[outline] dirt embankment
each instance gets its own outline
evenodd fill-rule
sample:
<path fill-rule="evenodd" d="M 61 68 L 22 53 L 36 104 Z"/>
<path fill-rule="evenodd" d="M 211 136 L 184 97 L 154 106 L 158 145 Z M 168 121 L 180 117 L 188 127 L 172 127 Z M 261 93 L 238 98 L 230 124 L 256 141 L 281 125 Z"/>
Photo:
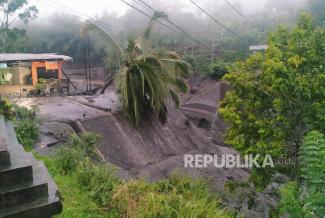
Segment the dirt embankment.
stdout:
<path fill-rule="evenodd" d="M 223 89 L 220 83 L 207 79 L 198 79 L 196 84 L 192 85 L 196 90 L 189 96 L 183 96 L 183 106 L 179 109 L 169 107 L 168 119 L 166 124 L 162 126 L 156 118 L 145 120 L 137 129 L 117 110 L 120 106 L 113 89 L 109 89 L 105 95 L 95 96 L 54 97 L 36 98 L 20 102 L 21 105 L 39 104 L 44 123 L 49 127 L 45 132 L 46 140 L 53 136 L 52 131 L 56 131 L 52 124 L 58 121 L 67 123 L 79 120 L 86 130 L 99 134 L 103 138 L 98 148 L 108 162 L 121 168 L 122 176 L 127 178 L 132 177 L 156 180 L 168 177 L 173 172 L 184 172 L 196 177 L 210 178 L 212 188 L 224 195 L 228 206 L 235 208 L 239 208 L 251 217 L 263 217 L 269 207 L 275 204 L 274 200 L 263 194 L 258 194 L 259 203 L 253 210 L 249 210 L 247 201 L 237 202 L 237 197 L 227 197 L 224 191 L 224 185 L 226 181 L 247 181 L 249 177 L 249 171 L 237 168 L 216 168 L 211 166 L 204 169 L 184 168 L 184 154 L 214 154 L 220 156 L 224 154 L 238 154 L 234 149 L 224 146 L 221 135 L 225 128 L 224 123 L 215 113 L 218 107 L 218 103 L 223 95 Z M 91 107 L 92 103 L 101 107 Z M 102 107 L 113 110 L 101 110 Z"/>
<path fill-rule="evenodd" d="M 211 154 L 219 157 L 223 154 L 237 154 L 237 152 L 223 143 L 222 136 L 226 126 L 222 120 L 217 116 L 216 112 L 219 102 L 228 86 L 212 80 L 204 79 L 198 83 L 196 91 L 189 96 L 183 96 L 184 102 L 180 109 L 169 107 L 168 119 L 166 125 L 161 125 L 157 119 L 153 118 L 146 120 L 136 129 L 120 112 L 94 118 L 80 120 L 86 130 L 97 133 L 102 136 L 102 142 L 97 146 L 108 162 L 112 163 L 122 168 L 130 177 L 144 178 L 150 180 L 156 180 L 168 177 L 172 173 L 184 172 L 194 177 L 202 177 L 210 180 L 212 188 L 225 197 L 228 206 L 234 208 L 238 208 L 250 217 L 264 217 L 271 205 L 275 206 L 276 202 L 267 194 L 256 194 L 258 201 L 252 210 L 248 209 L 248 199 L 242 201 L 237 199 L 239 197 L 228 195 L 223 188 L 226 181 L 247 181 L 249 177 L 249 171 L 237 168 L 216 168 L 212 166 L 205 168 L 193 169 L 195 168 L 184 168 L 184 154 Z M 207 122 L 207 126 L 200 126 L 203 120 Z"/>

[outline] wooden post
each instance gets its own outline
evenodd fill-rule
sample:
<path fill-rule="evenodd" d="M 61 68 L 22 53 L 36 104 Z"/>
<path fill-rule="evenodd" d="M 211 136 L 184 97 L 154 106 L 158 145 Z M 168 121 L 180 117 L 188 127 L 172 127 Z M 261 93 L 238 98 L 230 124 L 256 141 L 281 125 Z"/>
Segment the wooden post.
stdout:
<path fill-rule="evenodd" d="M 31 68 L 32 82 L 33 86 L 35 86 L 38 82 L 37 68 L 38 64 L 37 62 L 32 62 Z"/>

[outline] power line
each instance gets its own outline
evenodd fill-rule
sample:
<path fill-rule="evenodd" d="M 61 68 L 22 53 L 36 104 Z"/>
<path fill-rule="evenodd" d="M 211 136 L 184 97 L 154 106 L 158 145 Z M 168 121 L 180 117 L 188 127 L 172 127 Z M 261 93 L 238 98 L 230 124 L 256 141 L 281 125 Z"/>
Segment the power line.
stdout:
<path fill-rule="evenodd" d="M 121 0 L 121 1 L 129 6 L 140 13 L 147 17 L 151 19 L 153 17 L 149 15 L 141 10 L 137 8 L 131 4 L 123 0 Z M 169 29 L 178 34 L 183 36 L 184 37 L 185 35 L 177 31 L 165 24 L 159 21 L 156 21 L 159 23 Z"/>
<path fill-rule="evenodd" d="M 102 7 L 104 7 L 104 8 L 108 6 L 106 5 L 104 5 L 106 4 L 98 0 L 91 0 L 96 3 Z M 130 24 L 135 24 L 132 22 L 130 22 Z M 121 28 L 120 31 L 123 31 Z M 104 22 L 103 21 L 103 23 L 104 23 Z"/>
<path fill-rule="evenodd" d="M 132 1 L 134 2 L 140 6 L 143 7 L 143 5 L 141 4 L 142 3 L 135 0 Z M 152 11 L 150 8 L 146 7 L 144 8 L 148 11 Z"/>
<path fill-rule="evenodd" d="M 68 10 L 73 14 L 81 18 L 91 21 L 93 23 L 100 22 L 102 23 L 104 22 L 98 21 L 95 22 L 94 19 L 93 19 L 87 15 L 80 12 L 76 10 L 65 5 L 55 1 L 56 0 L 50 0 L 52 3 L 53 4 L 60 7 Z M 114 32 L 118 33 L 116 32 L 123 31 L 120 28 L 113 26 L 107 23 L 105 23 L 111 30 L 110 31 Z M 47 2 L 39 1 L 46 4 Z M 96 25 L 100 26 L 97 24 L 96 24 Z"/>
<path fill-rule="evenodd" d="M 248 22 L 251 24 L 252 24 L 250 20 L 242 13 L 235 7 L 227 0 L 224 0 L 231 8 L 237 12 L 237 14 L 238 14 Z"/>
<path fill-rule="evenodd" d="M 192 0 L 189 1 L 196 6 L 198 8 L 209 17 L 216 23 L 221 26 L 226 30 L 239 38 L 242 39 L 242 37 L 238 34 L 231 30 L 227 27 L 212 16 L 202 8 L 196 3 Z"/>
<path fill-rule="evenodd" d="M 98 0 L 91 0 L 96 3 L 102 7 L 104 7 L 104 8 L 108 6 L 106 5 L 102 2 Z M 123 30 L 119 28 L 120 31 L 124 31 Z"/>
<path fill-rule="evenodd" d="M 54 6 L 58 8 L 60 8 L 63 6 L 59 7 L 61 6 L 57 6 L 59 5 L 55 2 L 49 2 L 45 1 L 47 2 L 40 0 L 38 0 L 40 3 L 48 6 L 52 8 Z M 71 12 L 71 10 L 69 10 L 71 14 L 72 14 L 80 18 L 81 18 L 85 19 L 86 18 L 85 17 L 80 14 L 76 15 L 75 11 Z M 66 7 L 65 9 L 67 9 Z M 88 19 L 87 17 L 86 20 L 87 19 Z"/>
<path fill-rule="evenodd" d="M 166 21 L 177 28 L 180 31 L 187 36 L 192 40 L 201 45 L 207 48 L 209 48 L 209 47 L 205 45 L 196 39 L 179 26 L 173 22 L 167 17 L 168 18 L 165 18 Z M 142 0 L 137 0 L 140 2 L 145 6 L 154 12 L 157 12 L 157 10 L 152 7 L 148 4 Z M 136 0 L 132 0 L 134 1 Z"/>
<path fill-rule="evenodd" d="M 149 9 L 155 12 L 156 11 L 158 10 L 156 10 L 148 4 L 141 0 L 137 0 L 140 2 L 144 5 Z M 134 0 L 132 1 L 137 1 L 135 0 Z"/>

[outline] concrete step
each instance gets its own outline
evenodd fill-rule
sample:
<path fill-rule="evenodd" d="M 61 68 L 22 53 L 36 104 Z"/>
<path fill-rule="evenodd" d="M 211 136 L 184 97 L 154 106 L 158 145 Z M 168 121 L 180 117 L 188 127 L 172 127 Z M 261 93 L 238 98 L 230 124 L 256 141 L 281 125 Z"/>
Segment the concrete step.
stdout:
<path fill-rule="evenodd" d="M 43 184 L 34 185 L 22 187 L 15 187 L 18 188 L 13 190 L 11 189 L 3 191 L 5 192 L 0 192 L 0 208 L 7 208 L 12 207 L 23 204 L 26 202 L 32 202 L 45 197 L 48 195 L 48 188 L 47 183 L 43 183 Z"/>
<path fill-rule="evenodd" d="M 0 166 L 6 167 L 6 166 L 10 165 L 10 156 L 8 151 L 0 151 Z"/>
<path fill-rule="evenodd" d="M 33 158 L 32 154 L 25 152 L 22 146 L 18 142 L 14 130 L 12 126 L 9 122 L 4 122 L 2 118 L 0 120 L 2 128 L 5 133 L 4 135 L 4 139 L 6 142 L 7 147 L 7 151 L 10 155 L 10 165 L 0 165 L 0 190 L 4 187 L 10 188 L 11 186 L 15 185 L 17 186 L 32 182 L 33 180 L 33 175 L 32 162 Z"/>
<path fill-rule="evenodd" d="M 5 166 L 10 164 L 10 157 L 9 153 L 7 149 L 7 141 L 5 137 L 1 136 L 0 137 L 0 166 Z M 6 126 L 3 119 L 0 119 L 0 133 L 3 133 L 7 131 Z"/>
<path fill-rule="evenodd" d="M 0 188 L 0 207 L 8 207 L 15 206 L 21 204 L 25 202 L 31 202 L 38 199 L 43 198 L 48 196 L 48 181 L 51 180 L 47 172 L 45 172 L 43 168 L 44 166 L 42 162 L 36 161 L 31 153 L 28 153 L 32 164 L 33 172 L 33 180 L 25 182 L 21 184 L 17 184 Z"/>
<path fill-rule="evenodd" d="M 11 186 L 11 185 L 16 184 L 16 185 L 23 184 L 27 182 L 29 182 L 33 180 L 33 173 L 32 166 L 29 164 L 24 165 L 23 163 L 19 163 L 16 165 L 10 165 L 10 167 L 6 169 L 0 170 L 0 188 Z"/>
<path fill-rule="evenodd" d="M 9 187 L 15 184 L 16 185 L 21 185 L 25 183 L 31 182 L 33 181 L 33 177 L 32 160 L 31 158 L 32 154 L 23 152 L 12 152 L 15 155 L 11 155 L 11 152 L 11 151 L 15 149 L 14 146 L 10 146 L 9 145 L 10 149 L 8 149 L 10 153 L 11 165 L 4 166 L 0 166 L 0 190 L 4 187 Z"/>
<path fill-rule="evenodd" d="M 0 218 L 42 218 L 51 217 L 62 212 L 62 206 L 56 185 L 47 170 L 43 162 L 35 160 L 32 153 L 26 153 L 21 145 L 19 144 L 12 126 L 9 122 L 4 121 L 2 117 L 0 117 L 0 137 L 3 137 L 6 145 L 6 150 L 1 148 L 1 151 L 9 153 L 10 163 L 2 164 L 0 166 Z M 1 160 L 5 160 L 2 157 Z"/>
<path fill-rule="evenodd" d="M 15 207 L 7 208 L 1 208 L 0 211 L 0 218 L 44 218 L 51 217 L 55 215 L 60 213 L 62 210 L 62 206 L 58 198 L 52 199 L 48 198 L 44 198 L 36 201 L 30 202 L 25 203 Z"/>
<path fill-rule="evenodd" d="M 18 153 L 18 154 L 25 153 L 24 147 L 20 145 L 16 136 L 15 131 L 13 127 L 10 122 L 5 122 L 5 126 L 7 131 L 6 137 L 7 143 L 7 148 L 11 156 Z"/>
<path fill-rule="evenodd" d="M 58 190 L 53 180 L 50 176 L 43 162 L 39 161 L 35 161 L 33 165 L 36 169 L 34 171 L 38 173 L 39 177 L 38 179 L 43 180 L 47 182 L 47 196 L 31 201 L 26 201 L 23 203 L 15 206 L 4 208 L 0 207 L 0 218 L 42 218 L 51 217 L 62 212 L 62 205 L 58 191 Z M 37 164 L 37 166 L 34 165 Z"/>

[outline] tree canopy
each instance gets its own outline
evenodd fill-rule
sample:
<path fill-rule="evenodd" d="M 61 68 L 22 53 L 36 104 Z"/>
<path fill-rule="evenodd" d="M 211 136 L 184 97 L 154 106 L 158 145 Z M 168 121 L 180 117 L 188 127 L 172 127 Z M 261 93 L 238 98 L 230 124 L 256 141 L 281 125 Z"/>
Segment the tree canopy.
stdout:
<path fill-rule="evenodd" d="M 27 0 L 1 0 L 0 3 L 0 33 L 2 41 L 2 52 L 6 52 L 7 51 L 6 46 L 6 41 L 8 37 L 9 27 L 18 19 L 22 20 L 25 24 L 26 23 L 31 19 L 32 19 L 36 18 L 38 13 L 38 9 L 34 6 L 29 5 Z"/>
<path fill-rule="evenodd" d="M 268 48 L 265 54 L 260 53 L 253 55 L 245 61 L 237 64 L 230 69 L 230 73 L 223 78 L 232 85 L 232 90 L 228 93 L 219 110 L 221 115 L 231 126 L 226 135 L 227 142 L 243 153 L 249 153 L 270 154 L 276 157 L 283 155 L 296 156 L 304 134 L 310 130 L 318 130 L 325 133 L 325 75 L 324 71 L 325 63 L 325 31 L 314 26 L 311 17 L 304 13 L 299 19 L 298 25 L 291 30 L 282 26 L 269 35 Z"/>

